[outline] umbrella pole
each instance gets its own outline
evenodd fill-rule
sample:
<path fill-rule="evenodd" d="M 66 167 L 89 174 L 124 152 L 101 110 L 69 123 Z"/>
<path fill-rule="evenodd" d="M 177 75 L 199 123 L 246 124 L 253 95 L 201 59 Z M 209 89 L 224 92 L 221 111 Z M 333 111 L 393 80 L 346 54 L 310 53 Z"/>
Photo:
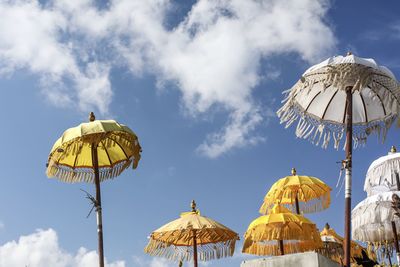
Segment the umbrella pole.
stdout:
<path fill-rule="evenodd" d="M 391 221 L 392 229 L 394 237 L 394 245 L 396 250 L 396 254 L 397 262 L 400 263 L 400 257 L 399 248 L 397 232 L 396 225 L 394 221 Z"/>
<path fill-rule="evenodd" d="M 346 123 L 346 145 L 345 149 L 346 153 L 346 159 L 344 163 L 345 171 L 345 225 L 344 229 L 345 235 L 344 245 L 344 249 L 345 267 L 350 267 L 350 256 L 351 228 L 351 198 L 352 160 L 352 135 L 353 131 L 352 126 L 352 87 L 348 86 L 346 89 L 346 117 L 345 115 Z"/>
<path fill-rule="evenodd" d="M 284 247 L 283 240 L 278 240 L 278 244 L 280 252 L 280 255 L 284 255 Z"/>
<path fill-rule="evenodd" d="M 387 251 L 387 257 L 389 262 L 389 266 L 392 266 L 392 263 L 390 255 L 388 249 Z"/>
<path fill-rule="evenodd" d="M 299 205 L 298 195 L 296 192 L 295 201 L 296 210 L 297 214 L 301 215 L 300 214 L 300 210 Z"/>
<path fill-rule="evenodd" d="M 194 267 L 198 267 L 197 251 L 197 243 L 196 230 L 193 230 L 193 247 Z"/>
<path fill-rule="evenodd" d="M 396 258 L 398 263 L 400 263 L 400 251 L 399 247 L 397 231 L 395 222 L 393 221 L 391 222 L 394 239 L 394 244 L 396 252 Z M 400 184 L 399 173 L 396 172 L 395 175 L 397 187 L 397 190 L 400 191 Z"/>
<path fill-rule="evenodd" d="M 100 181 L 99 176 L 98 161 L 97 146 L 96 144 L 92 144 L 91 148 L 93 164 L 94 168 L 95 181 L 96 191 L 96 207 L 97 221 L 98 243 L 99 263 L 99 267 L 104 267 L 104 261 L 103 240 L 103 236 L 102 217 L 101 198 Z"/>

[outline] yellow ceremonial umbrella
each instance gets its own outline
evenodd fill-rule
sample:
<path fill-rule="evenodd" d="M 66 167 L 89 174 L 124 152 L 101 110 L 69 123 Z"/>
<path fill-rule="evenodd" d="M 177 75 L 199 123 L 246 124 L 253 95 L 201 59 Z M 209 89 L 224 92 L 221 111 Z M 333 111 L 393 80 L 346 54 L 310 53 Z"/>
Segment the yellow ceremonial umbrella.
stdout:
<path fill-rule="evenodd" d="M 99 266 L 104 267 L 103 237 L 100 182 L 117 176 L 123 171 L 131 165 L 136 168 L 140 159 L 141 148 L 139 144 L 138 139 L 134 132 L 124 125 L 120 124 L 113 120 L 96 120 L 93 112 L 89 116 L 90 122 L 81 124 L 73 128 L 67 129 L 59 139 L 54 144 L 49 155 L 46 172 L 48 177 L 55 177 L 65 182 L 82 182 L 95 183 L 96 189 L 96 198 L 89 196 L 96 208 L 97 218 L 99 261 Z"/>
<path fill-rule="evenodd" d="M 245 234 L 245 238 L 242 252 L 252 254 L 263 256 L 268 255 L 281 255 L 301 252 L 314 250 L 322 247 L 322 242 L 316 225 L 309 220 L 302 216 L 291 212 L 281 205 L 275 205 L 268 215 L 261 216 L 253 221 L 249 226 Z"/>
<path fill-rule="evenodd" d="M 200 213 L 196 208 L 196 203 L 192 200 L 192 211 L 188 212 L 182 213 L 180 218 L 166 224 L 153 232 L 150 236 L 150 240 L 144 251 L 153 256 L 161 256 L 172 260 L 181 261 L 188 261 L 193 259 L 195 267 L 197 267 L 198 253 L 200 260 L 205 261 L 225 257 L 232 256 L 234 252 L 236 240 L 239 239 L 238 234 L 225 226 L 209 218 L 200 215 Z"/>
<path fill-rule="evenodd" d="M 300 215 L 300 211 L 307 213 L 318 211 L 328 208 L 330 204 L 330 194 L 331 188 L 319 179 L 314 177 L 297 175 L 295 168 L 292 168 L 292 175 L 282 178 L 275 182 L 265 197 L 259 213 L 266 214 L 275 203 L 295 205 L 296 213 Z M 301 207 L 299 202 L 305 203 Z"/>
<path fill-rule="evenodd" d="M 343 257 L 344 253 L 343 248 L 344 238 L 337 234 L 335 230 L 327 223 L 324 228 L 320 233 L 323 244 L 323 248 L 317 250 L 325 256 L 343 265 Z M 353 241 L 351 243 L 351 256 L 352 254 L 351 262 L 355 263 L 355 258 L 363 258 L 362 252 L 364 248 L 359 244 Z"/>

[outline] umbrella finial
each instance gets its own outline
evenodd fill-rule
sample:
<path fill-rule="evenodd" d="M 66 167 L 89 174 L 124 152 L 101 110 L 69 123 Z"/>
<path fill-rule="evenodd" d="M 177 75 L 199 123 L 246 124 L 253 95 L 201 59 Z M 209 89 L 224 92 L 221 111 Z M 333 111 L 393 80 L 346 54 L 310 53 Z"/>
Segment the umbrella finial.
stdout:
<path fill-rule="evenodd" d="M 196 204 L 195 200 L 192 200 L 191 204 L 192 212 L 196 212 L 197 211 L 196 208 Z"/>
<path fill-rule="evenodd" d="M 292 176 L 295 176 L 297 173 L 296 169 L 294 168 L 292 168 L 291 171 Z"/>
<path fill-rule="evenodd" d="M 89 117 L 89 121 L 91 122 L 95 121 L 95 116 L 93 112 L 90 112 Z"/>
<path fill-rule="evenodd" d="M 348 51 L 346 55 L 347 56 L 353 55 L 352 54 L 352 52 L 350 51 Z"/>
<path fill-rule="evenodd" d="M 389 154 L 393 154 L 397 152 L 397 150 L 395 146 L 394 145 L 392 146 L 391 147 Z"/>
<path fill-rule="evenodd" d="M 326 223 L 325 226 L 326 229 L 330 229 L 330 227 L 329 223 Z"/>

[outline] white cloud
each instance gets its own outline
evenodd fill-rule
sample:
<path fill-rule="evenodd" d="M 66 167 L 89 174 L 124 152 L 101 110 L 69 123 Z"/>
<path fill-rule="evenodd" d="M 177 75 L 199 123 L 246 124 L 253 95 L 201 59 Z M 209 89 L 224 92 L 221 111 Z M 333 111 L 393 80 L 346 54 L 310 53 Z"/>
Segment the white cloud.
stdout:
<path fill-rule="evenodd" d="M 175 3 L 168 0 L 111 0 L 106 8 L 98 9 L 94 0 L 57 0 L 45 5 L 39 4 L 37 0 L 20 0 L 0 2 L 0 14 L 2 21 L 0 28 L 0 69 L 4 74 L 23 68 L 42 76 L 43 91 L 52 102 L 65 105 L 77 102 L 80 109 L 87 110 L 95 107 L 104 113 L 108 112 L 112 94 L 112 86 L 109 78 L 110 68 L 117 66 L 126 66 L 135 76 L 147 72 L 155 75 L 159 86 L 174 83 L 181 92 L 185 113 L 194 118 L 207 113 L 215 107 L 227 113 L 228 121 L 219 131 L 208 135 L 207 139 L 198 147 L 198 151 L 210 157 L 216 157 L 234 148 L 253 145 L 263 140 L 255 133 L 264 120 L 265 107 L 260 100 L 254 99 L 253 91 L 262 79 L 274 79 L 279 73 L 275 71 L 266 73 L 261 70 L 261 63 L 268 60 L 270 56 L 293 53 L 299 56 L 305 61 L 312 62 L 328 55 L 336 45 L 334 34 L 324 20 L 329 4 L 328 0 L 281 1 L 277 0 L 199 0 L 187 15 L 171 29 L 166 27 L 165 23 Z"/>
<path fill-rule="evenodd" d="M 98 254 L 94 251 L 89 251 L 85 248 L 81 247 L 76 254 L 72 254 L 65 251 L 59 247 L 57 233 L 52 229 L 47 230 L 38 230 L 34 233 L 26 236 L 21 236 L 18 241 L 10 241 L 0 247 L 0 267 L 20 267 L 22 266 L 37 267 L 49 266 L 54 267 L 98 267 Z M 106 263 L 106 267 L 125 267 L 125 262 L 121 261 L 117 261 L 112 263 Z"/>

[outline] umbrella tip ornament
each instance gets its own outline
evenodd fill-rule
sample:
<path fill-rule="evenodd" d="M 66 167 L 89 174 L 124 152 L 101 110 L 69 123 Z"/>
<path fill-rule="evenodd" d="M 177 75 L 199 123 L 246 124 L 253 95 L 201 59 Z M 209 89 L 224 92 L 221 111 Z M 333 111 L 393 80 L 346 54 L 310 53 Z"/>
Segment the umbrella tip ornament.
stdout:
<path fill-rule="evenodd" d="M 353 55 L 351 51 L 348 51 L 346 55 L 347 56 Z"/>
<path fill-rule="evenodd" d="M 296 169 L 294 168 L 292 168 L 291 171 L 292 176 L 295 176 L 297 173 Z"/>
<path fill-rule="evenodd" d="M 197 210 L 196 209 L 196 205 L 197 207 L 195 200 L 192 200 L 191 204 L 192 212 L 196 212 Z"/>
<path fill-rule="evenodd" d="M 95 116 L 93 112 L 90 112 L 89 117 L 89 121 L 91 122 L 95 121 Z"/>
<path fill-rule="evenodd" d="M 325 226 L 325 228 L 329 230 L 330 228 L 330 227 L 329 223 L 326 223 Z"/>
<path fill-rule="evenodd" d="M 392 146 L 391 147 L 389 154 L 393 154 L 397 152 L 397 150 L 395 146 L 394 145 Z"/>

